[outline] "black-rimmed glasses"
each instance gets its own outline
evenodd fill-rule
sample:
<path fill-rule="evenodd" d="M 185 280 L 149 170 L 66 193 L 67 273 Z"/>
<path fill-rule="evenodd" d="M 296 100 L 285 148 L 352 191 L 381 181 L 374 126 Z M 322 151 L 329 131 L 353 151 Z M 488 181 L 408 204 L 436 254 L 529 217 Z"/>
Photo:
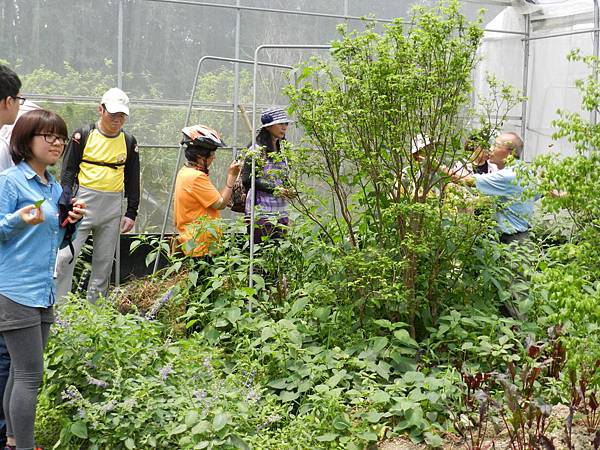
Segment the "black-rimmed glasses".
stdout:
<path fill-rule="evenodd" d="M 46 142 L 50 144 L 54 144 L 56 141 L 60 145 L 66 145 L 68 142 L 68 138 L 62 136 L 58 136 L 53 134 L 36 134 L 36 136 L 42 136 Z"/>
<path fill-rule="evenodd" d="M 19 105 L 23 105 L 25 103 L 26 99 L 26 98 L 19 96 L 12 96 L 13 99 L 14 97 L 14 99 L 19 101 Z"/>

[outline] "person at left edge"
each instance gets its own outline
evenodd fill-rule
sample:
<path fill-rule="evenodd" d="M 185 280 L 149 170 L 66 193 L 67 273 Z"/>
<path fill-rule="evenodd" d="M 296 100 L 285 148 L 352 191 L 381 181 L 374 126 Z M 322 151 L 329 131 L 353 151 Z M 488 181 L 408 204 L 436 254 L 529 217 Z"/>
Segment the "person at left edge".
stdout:
<path fill-rule="evenodd" d="M 59 224 L 58 203 L 63 189 L 46 169 L 57 162 L 62 154 L 67 138 L 67 128 L 65 122 L 55 113 L 44 110 L 36 110 L 24 114 L 16 123 L 10 140 L 10 153 L 15 166 L 0 173 L 0 330 L 5 340 L 11 359 L 10 373 L 3 400 L 6 417 L 8 445 L 21 449 L 34 449 L 34 424 L 38 389 L 42 381 L 43 365 L 43 351 L 48 339 L 50 324 L 54 321 L 53 306 L 56 297 L 53 276 L 55 262 L 58 249 L 65 244 L 65 228 Z M 85 203 L 75 200 L 66 221 L 73 224 L 81 219 L 85 211 Z"/>
<path fill-rule="evenodd" d="M 20 106 L 26 100 L 20 95 L 21 82 L 17 74 L 11 69 L 4 65 L 0 65 L 0 130 L 4 132 L 4 128 L 11 126 L 16 120 Z M 8 380 L 10 365 L 10 357 L 5 345 L 4 340 L 0 335 L 0 399 L 3 395 Z M 0 132 L 0 173 L 13 165 L 10 155 L 9 145 L 10 137 L 8 137 L 2 132 Z M 6 424 L 4 410 L 0 407 L 0 447 L 4 447 L 6 440 Z"/>
<path fill-rule="evenodd" d="M 87 300 L 94 304 L 100 296 L 106 296 L 116 248 L 119 231 L 124 233 L 132 230 L 137 215 L 140 192 L 140 169 L 138 148 L 135 137 L 122 130 L 129 116 L 129 99 L 123 91 L 117 88 L 112 88 L 105 92 L 98 107 L 99 119 L 96 123 L 75 131 L 65 153 L 61 176 L 61 183 L 64 191 L 74 195 L 78 191 L 77 196 L 87 203 L 87 213 L 78 230 L 77 237 L 73 242 L 74 258 L 69 248 L 59 251 L 56 268 L 57 295 L 60 302 L 71 289 L 75 261 L 90 233 L 93 237 L 92 269 L 87 292 Z M 127 208 L 121 219 L 121 201 L 123 193 L 127 199 Z"/>

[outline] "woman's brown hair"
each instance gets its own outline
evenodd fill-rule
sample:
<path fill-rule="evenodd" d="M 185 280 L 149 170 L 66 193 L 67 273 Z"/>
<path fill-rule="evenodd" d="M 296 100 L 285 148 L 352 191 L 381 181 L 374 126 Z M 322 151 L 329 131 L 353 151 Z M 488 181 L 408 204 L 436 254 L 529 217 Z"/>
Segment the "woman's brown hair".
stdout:
<path fill-rule="evenodd" d="M 16 122 L 12 131 L 10 143 L 10 154 L 14 163 L 17 164 L 24 160 L 27 161 L 32 158 L 31 143 L 34 136 L 43 133 L 53 134 L 62 137 L 66 140 L 68 136 L 67 126 L 63 119 L 57 114 L 46 110 L 40 109 L 27 112 L 20 117 Z"/>

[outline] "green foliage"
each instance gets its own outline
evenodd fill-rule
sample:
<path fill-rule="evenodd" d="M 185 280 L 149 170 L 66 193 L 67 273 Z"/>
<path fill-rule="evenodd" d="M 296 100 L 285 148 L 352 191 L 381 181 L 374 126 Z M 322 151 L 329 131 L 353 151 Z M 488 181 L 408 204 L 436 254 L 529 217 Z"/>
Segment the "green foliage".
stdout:
<path fill-rule="evenodd" d="M 504 370 L 509 362 L 520 360 L 524 348 L 523 337 L 523 331 L 513 319 L 500 318 L 488 311 L 479 311 L 473 308 L 469 308 L 464 311 L 451 310 L 448 314 L 440 317 L 438 328 L 430 329 L 431 333 L 425 345 L 427 350 L 425 356 L 430 363 L 446 365 L 457 365 L 469 371 L 488 372 L 496 370 Z"/>
<path fill-rule="evenodd" d="M 317 223 L 330 241 L 358 250 L 356 259 L 348 252 L 352 265 L 350 286 L 356 285 L 365 302 L 356 306 L 362 312 L 368 304 L 386 305 L 384 317 L 407 320 L 413 336 L 426 324 L 435 322 L 443 305 L 442 293 L 447 290 L 449 277 L 461 275 L 455 261 L 471 251 L 475 235 L 486 227 L 485 216 L 464 215 L 471 202 L 461 194 L 445 200 L 447 179 L 437 173 L 441 165 L 452 166 L 471 157 L 462 148 L 463 122 L 459 115 L 470 101 L 471 76 L 482 31 L 479 23 L 468 23 L 460 12 L 459 2 L 451 1 L 431 8 L 415 7 L 410 26 L 399 20 L 386 27 L 382 35 L 377 34 L 372 25 L 363 32 L 346 33 L 341 27 L 342 39 L 333 43 L 332 62 L 317 62 L 303 69 L 300 86 L 287 89 L 292 107 L 307 134 L 305 145 L 288 156 L 298 176 L 296 191 L 302 193 L 293 205 Z M 302 184 L 302 178 L 318 179 L 330 190 L 330 196 L 313 198 L 309 194 L 319 189 Z M 422 160 L 417 160 L 410 149 L 424 139 Z M 374 266 L 384 269 L 370 276 Z M 325 209 L 332 211 L 331 217 L 323 214 Z"/>
<path fill-rule="evenodd" d="M 273 414 L 284 415 L 284 410 L 273 404 L 274 396 L 255 383 L 255 372 L 251 374 L 244 365 L 224 361 L 221 354 L 202 340 L 189 339 L 172 342 L 164 336 L 162 327 L 139 317 L 121 315 L 110 308 L 73 303 L 61 310 L 60 328 L 53 335 L 47 354 L 46 387 L 41 394 L 39 417 L 49 416 L 61 424 L 60 436 L 41 435 L 51 442 L 57 440 L 56 448 L 112 448 L 149 446 L 153 448 L 203 448 L 207 447 L 248 448 L 238 433 L 243 432 L 250 435 Z"/>
<path fill-rule="evenodd" d="M 63 71 L 59 73 L 42 66 L 37 68 L 28 74 L 22 75 L 23 91 L 39 94 L 70 96 L 96 96 L 101 97 L 104 92 L 114 86 L 113 76 L 109 72 L 112 68 L 112 61 L 105 59 L 105 71 L 88 69 L 83 71 L 79 71 L 72 67 L 69 63 L 65 62 Z"/>
<path fill-rule="evenodd" d="M 308 133 L 304 145 L 284 150 L 296 174 L 291 181 L 298 196 L 292 203 L 304 216 L 292 216 L 292 225 L 282 240 L 257 245 L 252 288 L 248 287 L 249 258 L 245 222 L 203 224 L 215 238 L 208 256 L 194 259 L 173 254 L 164 273 L 149 280 L 160 300 L 137 310 L 145 316 L 119 314 L 107 304 L 97 307 L 75 302 L 59 308 L 61 321 L 48 347 L 46 381 L 40 397 L 38 425 L 41 440 L 58 448 L 278 448 L 361 449 L 401 433 L 433 447 L 442 445 L 442 433 L 456 431 L 466 437 L 469 428 L 484 424 L 481 408 L 502 418 L 515 446 L 545 436 L 547 401 L 571 399 L 571 412 L 581 411 L 593 427 L 597 422 L 593 399 L 598 391 L 600 258 L 593 207 L 598 197 L 592 164 L 579 153 L 570 163 L 548 159 L 536 162 L 542 188 L 567 189 L 568 195 L 545 200 L 553 212 L 567 207 L 580 229 L 571 242 L 540 241 L 510 246 L 500 245 L 493 236 L 489 205 L 476 202 L 468 190 L 452 190 L 435 166 L 468 160 L 461 144 L 464 124 L 459 116 L 469 99 L 470 74 L 481 32 L 477 24 L 467 24 L 454 1 L 432 9 L 416 8 L 411 26 L 395 22 L 380 36 L 371 27 L 362 33 L 343 33 L 332 52 L 334 64 L 315 63 L 302 69 L 300 87 L 289 91 L 295 111 Z M 595 152 L 595 128 L 573 131 L 581 122 L 564 123 L 589 154 Z M 149 185 L 162 183 L 159 174 L 174 163 L 172 156 L 154 154 Z M 148 134 L 168 142 L 180 117 L 177 111 Z M 422 162 L 412 159 L 411 148 L 420 133 L 433 140 Z M 212 96 L 229 86 L 229 77 L 208 76 L 202 93 Z M 503 103 L 489 108 L 508 108 L 514 93 L 499 83 L 492 86 Z M 523 315 L 518 320 L 498 317 L 500 304 L 515 304 Z M 587 204 L 569 204 L 568 175 L 578 180 L 572 195 L 591 197 Z M 156 245 L 147 262 L 168 249 L 168 243 L 149 240 L 133 244 Z M 471 380 L 491 380 L 482 398 Z M 553 334 L 546 342 L 534 341 L 548 330 Z M 160 116 L 149 110 L 141 115 L 153 121 Z M 482 128 L 499 125 L 483 120 Z M 583 396 L 575 391 L 585 382 Z"/>

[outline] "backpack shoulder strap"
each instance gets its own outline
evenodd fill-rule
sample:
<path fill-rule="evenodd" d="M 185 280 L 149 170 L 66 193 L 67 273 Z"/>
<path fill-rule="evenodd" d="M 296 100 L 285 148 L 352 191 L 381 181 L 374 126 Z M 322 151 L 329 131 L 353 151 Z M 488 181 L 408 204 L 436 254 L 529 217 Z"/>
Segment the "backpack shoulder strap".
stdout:
<path fill-rule="evenodd" d="M 125 136 L 125 141 L 127 150 L 127 154 L 128 156 L 132 154 L 135 150 L 135 148 L 137 145 L 136 141 L 134 136 L 128 132 L 124 131 L 123 132 Z"/>
<path fill-rule="evenodd" d="M 80 166 L 82 160 L 85 147 L 90 132 L 96 126 L 93 124 L 89 124 L 79 129 L 75 130 L 71 137 L 71 140 L 65 150 L 61 171 L 61 184 L 64 189 L 68 189 L 71 193 L 77 191 L 78 178 Z"/>

